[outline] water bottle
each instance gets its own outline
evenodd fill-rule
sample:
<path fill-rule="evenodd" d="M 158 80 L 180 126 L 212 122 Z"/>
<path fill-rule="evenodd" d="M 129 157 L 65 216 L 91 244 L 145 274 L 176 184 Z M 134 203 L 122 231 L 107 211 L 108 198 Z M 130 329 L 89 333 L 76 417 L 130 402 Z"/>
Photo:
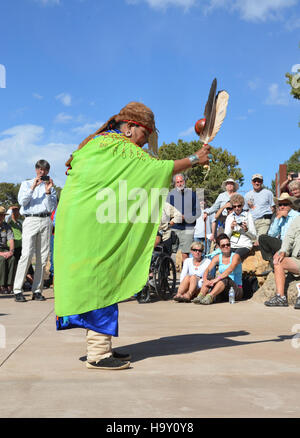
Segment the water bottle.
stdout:
<path fill-rule="evenodd" d="M 235 302 L 235 292 L 233 287 L 231 287 L 229 291 L 229 302 L 230 304 L 234 304 Z"/>

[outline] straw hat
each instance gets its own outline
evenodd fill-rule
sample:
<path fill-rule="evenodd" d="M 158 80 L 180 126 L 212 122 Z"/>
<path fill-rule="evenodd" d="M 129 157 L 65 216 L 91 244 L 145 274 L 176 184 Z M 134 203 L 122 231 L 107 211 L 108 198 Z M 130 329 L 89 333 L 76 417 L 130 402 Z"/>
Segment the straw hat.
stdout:
<path fill-rule="evenodd" d="M 295 207 L 295 202 L 297 198 L 291 196 L 286 192 L 285 192 L 281 194 L 279 198 L 274 198 L 275 203 L 277 204 L 281 201 L 287 201 L 291 203 L 293 207 L 294 205 Z"/>
<path fill-rule="evenodd" d="M 0 214 L 6 214 L 6 209 L 4 207 L 0 206 Z"/>

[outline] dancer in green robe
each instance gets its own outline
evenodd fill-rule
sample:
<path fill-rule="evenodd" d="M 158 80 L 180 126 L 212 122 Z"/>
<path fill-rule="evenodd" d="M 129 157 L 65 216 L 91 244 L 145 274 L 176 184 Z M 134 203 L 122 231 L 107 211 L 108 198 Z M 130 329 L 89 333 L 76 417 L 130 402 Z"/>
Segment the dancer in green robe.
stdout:
<path fill-rule="evenodd" d="M 130 297 L 141 290 L 147 281 L 152 252 L 164 202 L 167 195 L 172 175 L 189 168 L 196 160 L 201 164 L 208 164 L 209 146 L 197 151 L 195 156 L 176 161 L 168 160 L 158 160 L 140 148 L 147 143 L 153 150 L 156 133 L 154 116 L 151 110 L 141 103 L 131 102 L 122 109 L 119 114 L 112 117 L 98 130 L 81 143 L 68 162 L 69 167 L 67 181 L 62 191 L 56 215 L 54 254 L 54 278 L 55 308 L 57 316 L 57 329 L 64 329 L 79 327 L 87 328 L 87 367 L 99 369 L 121 369 L 129 367 L 128 355 L 123 356 L 111 349 L 111 336 L 118 335 L 118 310 L 117 303 Z"/>

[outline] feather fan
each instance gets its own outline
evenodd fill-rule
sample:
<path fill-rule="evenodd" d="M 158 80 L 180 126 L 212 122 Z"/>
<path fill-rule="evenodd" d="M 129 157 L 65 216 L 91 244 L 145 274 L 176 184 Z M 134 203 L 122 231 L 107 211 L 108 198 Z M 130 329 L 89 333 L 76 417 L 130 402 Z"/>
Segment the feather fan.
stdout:
<path fill-rule="evenodd" d="M 214 123 L 212 127 L 209 132 L 209 137 L 208 142 L 211 142 L 214 138 L 218 132 L 223 122 L 226 115 L 227 107 L 229 98 L 229 94 L 225 91 L 220 91 L 217 96 L 216 100 L 215 109 L 215 118 Z"/>

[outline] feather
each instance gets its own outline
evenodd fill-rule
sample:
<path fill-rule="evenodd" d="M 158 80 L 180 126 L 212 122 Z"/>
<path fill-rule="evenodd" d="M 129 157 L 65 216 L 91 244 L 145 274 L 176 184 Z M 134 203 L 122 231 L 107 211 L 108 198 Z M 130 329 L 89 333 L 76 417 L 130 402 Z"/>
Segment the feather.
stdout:
<path fill-rule="evenodd" d="M 204 114 L 205 120 L 206 118 L 206 123 L 202 133 L 201 132 L 200 137 L 201 141 L 203 141 L 205 145 L 207 143 L 210 136 L 210 134 L 213 130 L 216 112 L 215 110 L 216 96 L 217 81 L 218 80 L 214 79 L 211 86 L 207 102 L 205 106 Z"/>
<path fill-rule="evenodd" d="M 223 122 L 226 115 L 227 107 L 229 98 L 229 94 L 225 91 L 220 91 L 217 96 L 216 98 L 216 102 L 215 109 L 216 111 L 214 124 L 209 132 L 210 138 L 209 136 L 208 142 L 211 142 L 214 138 L 218 132 Z"/>

